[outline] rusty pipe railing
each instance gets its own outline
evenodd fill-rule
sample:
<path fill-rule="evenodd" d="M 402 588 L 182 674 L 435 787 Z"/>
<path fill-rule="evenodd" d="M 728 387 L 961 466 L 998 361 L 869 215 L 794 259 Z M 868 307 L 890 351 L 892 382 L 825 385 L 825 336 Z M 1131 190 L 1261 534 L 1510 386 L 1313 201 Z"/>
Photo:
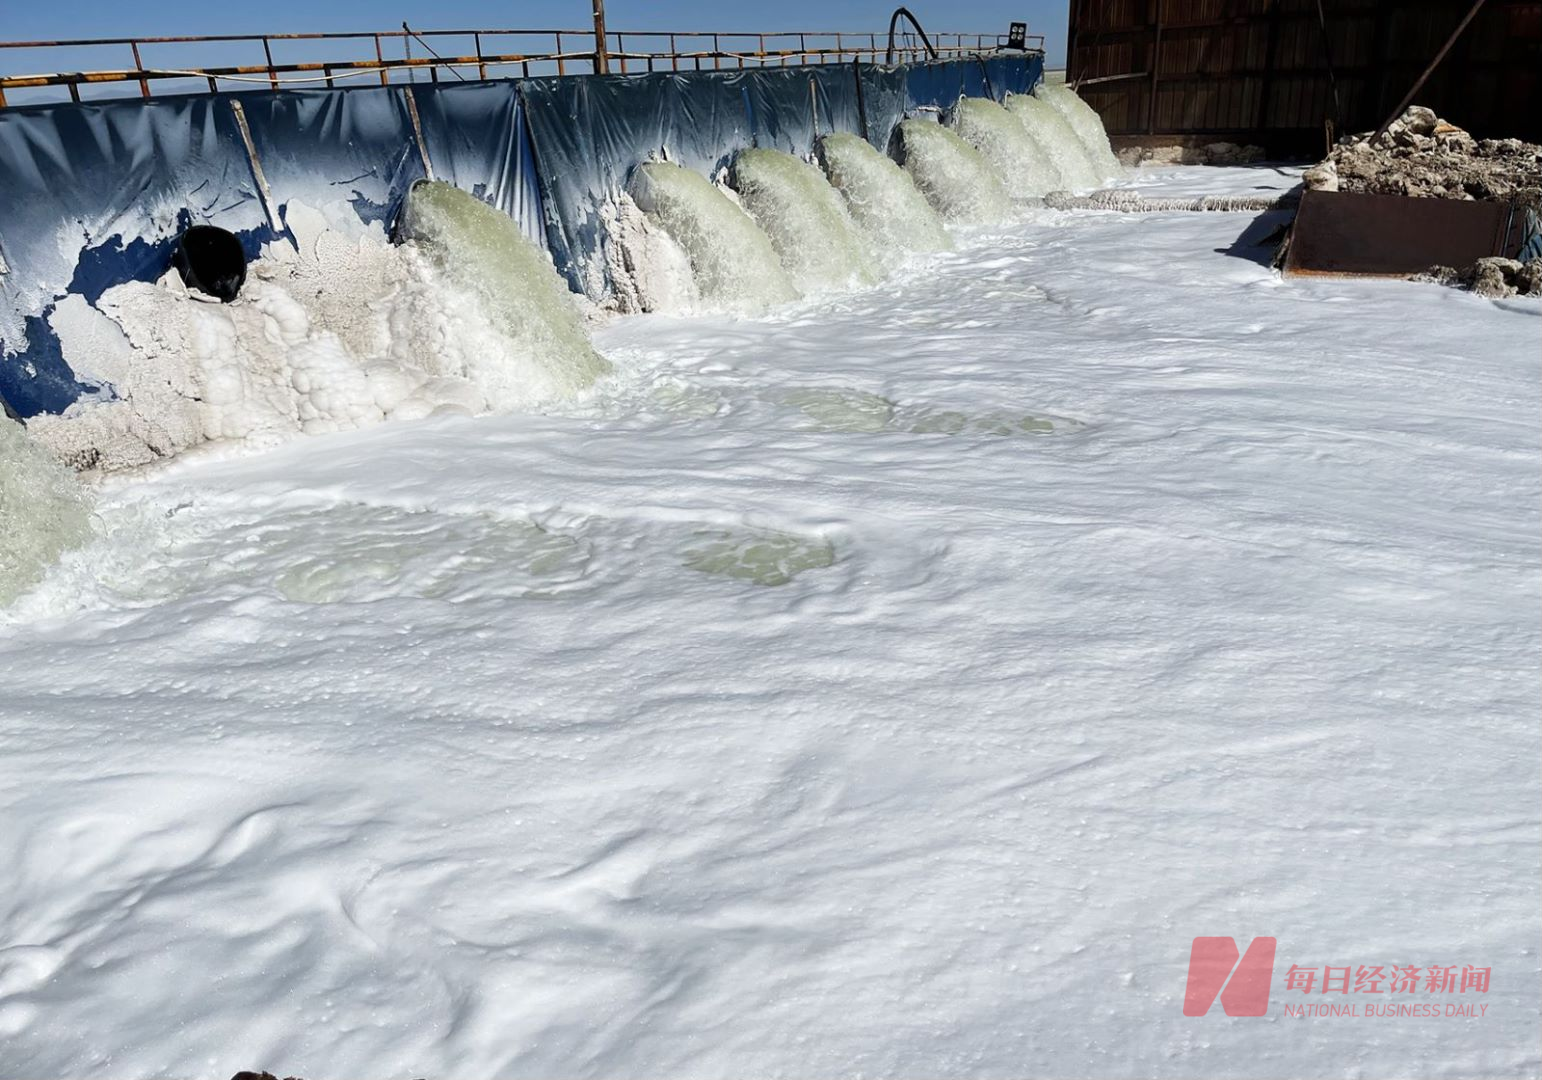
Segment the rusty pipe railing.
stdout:
<path fill-rule="evenodd" d="M 479 79 L 500 68 L 516 67 L 527 77 L 534 63 L 567 75 L 570 62 L 597 68 L 599 60 L 591 30 L 478 28 L 433 30 L 408 29 L 397 30 L 197 36 L 130 37 L 0 42 L 0 57 L 13 50 L 77 50 L 127 46 L 132 67 L 0 76 L 0 107 L 7 105 L 6 90 L 64 87 L 73 101 L 81 100 L 80 87 L 135 83 L 142 98 L 152 97 L 155 85 L 186 78 L 204 81 L 213 92 L 221 81 L 258 84 L 274 90 L 297 84 L 331 85 L 373 74 L 382 85 L 390 85 L 392 73 L 426 71 L 435 82 L 441 69 L 463 79 L 462 70 L 473 71 Z M 877 34 L 828 31 L 733 32 L 717 31 L 608 31 L 603 55 L 623 72 L 738 67 L 879 61 L 886 53 Z M 225 45 L 258 44 L 262 50 L 262 64 L 159 66 L 145 60 L 145 46 Z M 939 57 L 957 58 L 1002 48 L 1006 35 L 947 33 L 925 43 L 908 33 L 895 38 L 894 54 L 902 60 L 922 60 L 931 44 Z M 278 63 L 273 55 L 276 42 L 370 42 L 372 57 Z M 488 53 L 484 38 L 549 39 L 552 48 Z M 441 55 L 428 43 L 428 39 L 469 38 L 471 54 Z M 410 46 L 415 39 L 431 55 L 414 57 Z M 564 39 L 587 46 L 565 48 Z M 1031 39 L 1042 52 L 1042 34 Z"/>

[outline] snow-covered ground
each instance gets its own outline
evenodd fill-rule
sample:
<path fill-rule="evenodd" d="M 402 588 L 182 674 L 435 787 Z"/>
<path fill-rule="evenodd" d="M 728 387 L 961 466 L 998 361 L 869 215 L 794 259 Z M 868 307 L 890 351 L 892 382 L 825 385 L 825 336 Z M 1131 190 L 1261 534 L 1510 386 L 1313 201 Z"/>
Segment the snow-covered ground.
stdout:
<path fill-rule="evenodd" d="M 97 507 L 101 535 L 0 620 L 0 1076 L 219 1077 L 258 1066 L 315 1080 L 585 1076 L 1529 1077 L 1542 1068 L 1538 1015 L 1542 307 L 1415 284 L 1278 279 L 1252 247 L 1227 255 L 1247 215 L 1043 213 L 871 288 L 757 319 L 633 317 L 597 336 L 619 373 L 593 399 L 560 413 L 398 423 L 112 482 Z M 1279 940 L 1267 1017 L 1183 1016 L 1190 946 L 1196 935 Z M 1489 990 L 1321 993 L 1323 966 L 1491 967 Z M 1274 191 L 1292 179 L 1267 168 L 1142 174 L 1148 194 Z M 1387 1002 L 1435 1006 L 1436 1017 L 1363 1016 Z M 1288 1019 L 1285 1007 L 1331 1004 L 1362 1014 Z M 1285 989 L 1289 965 L 1319 973 L 1311 993 Z"/>

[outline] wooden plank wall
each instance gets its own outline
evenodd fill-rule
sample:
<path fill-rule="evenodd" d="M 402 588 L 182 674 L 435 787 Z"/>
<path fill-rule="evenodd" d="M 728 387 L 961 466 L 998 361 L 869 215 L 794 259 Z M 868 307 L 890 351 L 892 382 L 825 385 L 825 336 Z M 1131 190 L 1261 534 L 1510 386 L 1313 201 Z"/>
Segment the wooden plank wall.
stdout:
<path fill-rule="evenodd" d="M 1260 143 L 1275 151 L 1316 154 L 1324 148 L 1328 121 L 1337 133 L 1372 130 L 1404 95 L 1470 7 L 1471 0 L 1320 0 L 1327 29 L 1325 41 L 1317 0 L 1070 0 L 1069 79 L 1102 115 L 1111 135 L 1203 137 Z M 1542 0 L 1490 0 L 1419 95 L 1418 102 L 1481 137 L 1520 137 L 1542 142 Z"/>

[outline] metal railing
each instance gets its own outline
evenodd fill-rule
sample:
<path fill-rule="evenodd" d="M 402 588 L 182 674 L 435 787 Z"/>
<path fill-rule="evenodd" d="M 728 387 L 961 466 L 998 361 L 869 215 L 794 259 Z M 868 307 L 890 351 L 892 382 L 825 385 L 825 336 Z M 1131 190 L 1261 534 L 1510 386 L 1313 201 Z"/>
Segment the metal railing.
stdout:
<path fill-rule="evenodd" d="M 117 38 L 0 42 L 0 62 L 9 50 L 38 50 L 50 58 L 67 50 L 127 49 L 132 67 L 0 76 L 0 108 L 8 105 L 7 91 L 64 87 L 73 101 L 80 101 L 82 86 L 137 84 L 140 97 L 151 98 L 155 85 L 180 80 L 200 80 L 215 92 L 221 83 L 280 89 L 291 86 L 334 86 L 372 77 L 382 85 L 417 79 L 419 71 L 436 83 L 444 75 L 458 80 L 551 74 L 566 75 L 608 69 L 624 74 L 661 71 L 716 70 L 861 61 L 883 63 L 889 40 L 883 33 L 813 32 L 609 31 L 601 52 L 593 30 L 493 29 L 415 30 L 404 24 L 401 30 L 286 34 Z M 150 47 L 191 46 L 261 49 L 262 63 L 162 65 L 145 61 Z M 274 48 L 302 42 L 365 42 L 370 50 L 362 57 L 279 62 Z M 938 56 L 958 58 L 1003 48 L 1007 35 L 949 33 L 929 35 Z M 896 34 L 893 52 L 900 63 L 927 58 L 922 40 L 913 33 Z M 442 55 L 431 42 L 443 45 L 454 38 L 454 55 Z M 507 39 L 533 47 L 498 52 Z M 1030 36 L 1029 47 L 1042 51 L 1043 35 Z"/>

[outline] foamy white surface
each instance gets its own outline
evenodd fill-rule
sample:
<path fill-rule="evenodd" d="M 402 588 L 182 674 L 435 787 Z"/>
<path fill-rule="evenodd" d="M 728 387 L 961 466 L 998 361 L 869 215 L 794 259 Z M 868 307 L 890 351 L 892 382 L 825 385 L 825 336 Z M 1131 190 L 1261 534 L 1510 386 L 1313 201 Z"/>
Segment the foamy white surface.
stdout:
<path fill-rule="evenodd" d="M 1406 283 L 1281 280 L 1258 262 L 1225 254 L 1244 216 L 1041 212 L 861 293 L 807 303 L 761 320 L 635 318 L 603 330 L 597 343 L 621 371 L 601 400 L 560 415 L 434 418 L 306 439 L 242 461 L 183 462 L 147 481 L 113 481 L 97 507 L 106 534 L 64 562 L 0 627 L 0 866 L 0 1043 L 8 1075 L 223 1076 L 248 1067 L 307 1077 L 798 1076 L 1402 1077 L 1531 1076 L 1537 1068 L 1539 399 L 1540 306 Z M 1287 964 L 1491 965 L 1489 993 L 1409 998 L 1487 1004 L 1482 1019 L 1280 1019 Z M 1196 935 L 1279 937 L 1269 1019 L 1182 1016 L 1185 967 Z M 1206 170 L 1214 191 L 1289 181 L 1267 170 Z"/>

